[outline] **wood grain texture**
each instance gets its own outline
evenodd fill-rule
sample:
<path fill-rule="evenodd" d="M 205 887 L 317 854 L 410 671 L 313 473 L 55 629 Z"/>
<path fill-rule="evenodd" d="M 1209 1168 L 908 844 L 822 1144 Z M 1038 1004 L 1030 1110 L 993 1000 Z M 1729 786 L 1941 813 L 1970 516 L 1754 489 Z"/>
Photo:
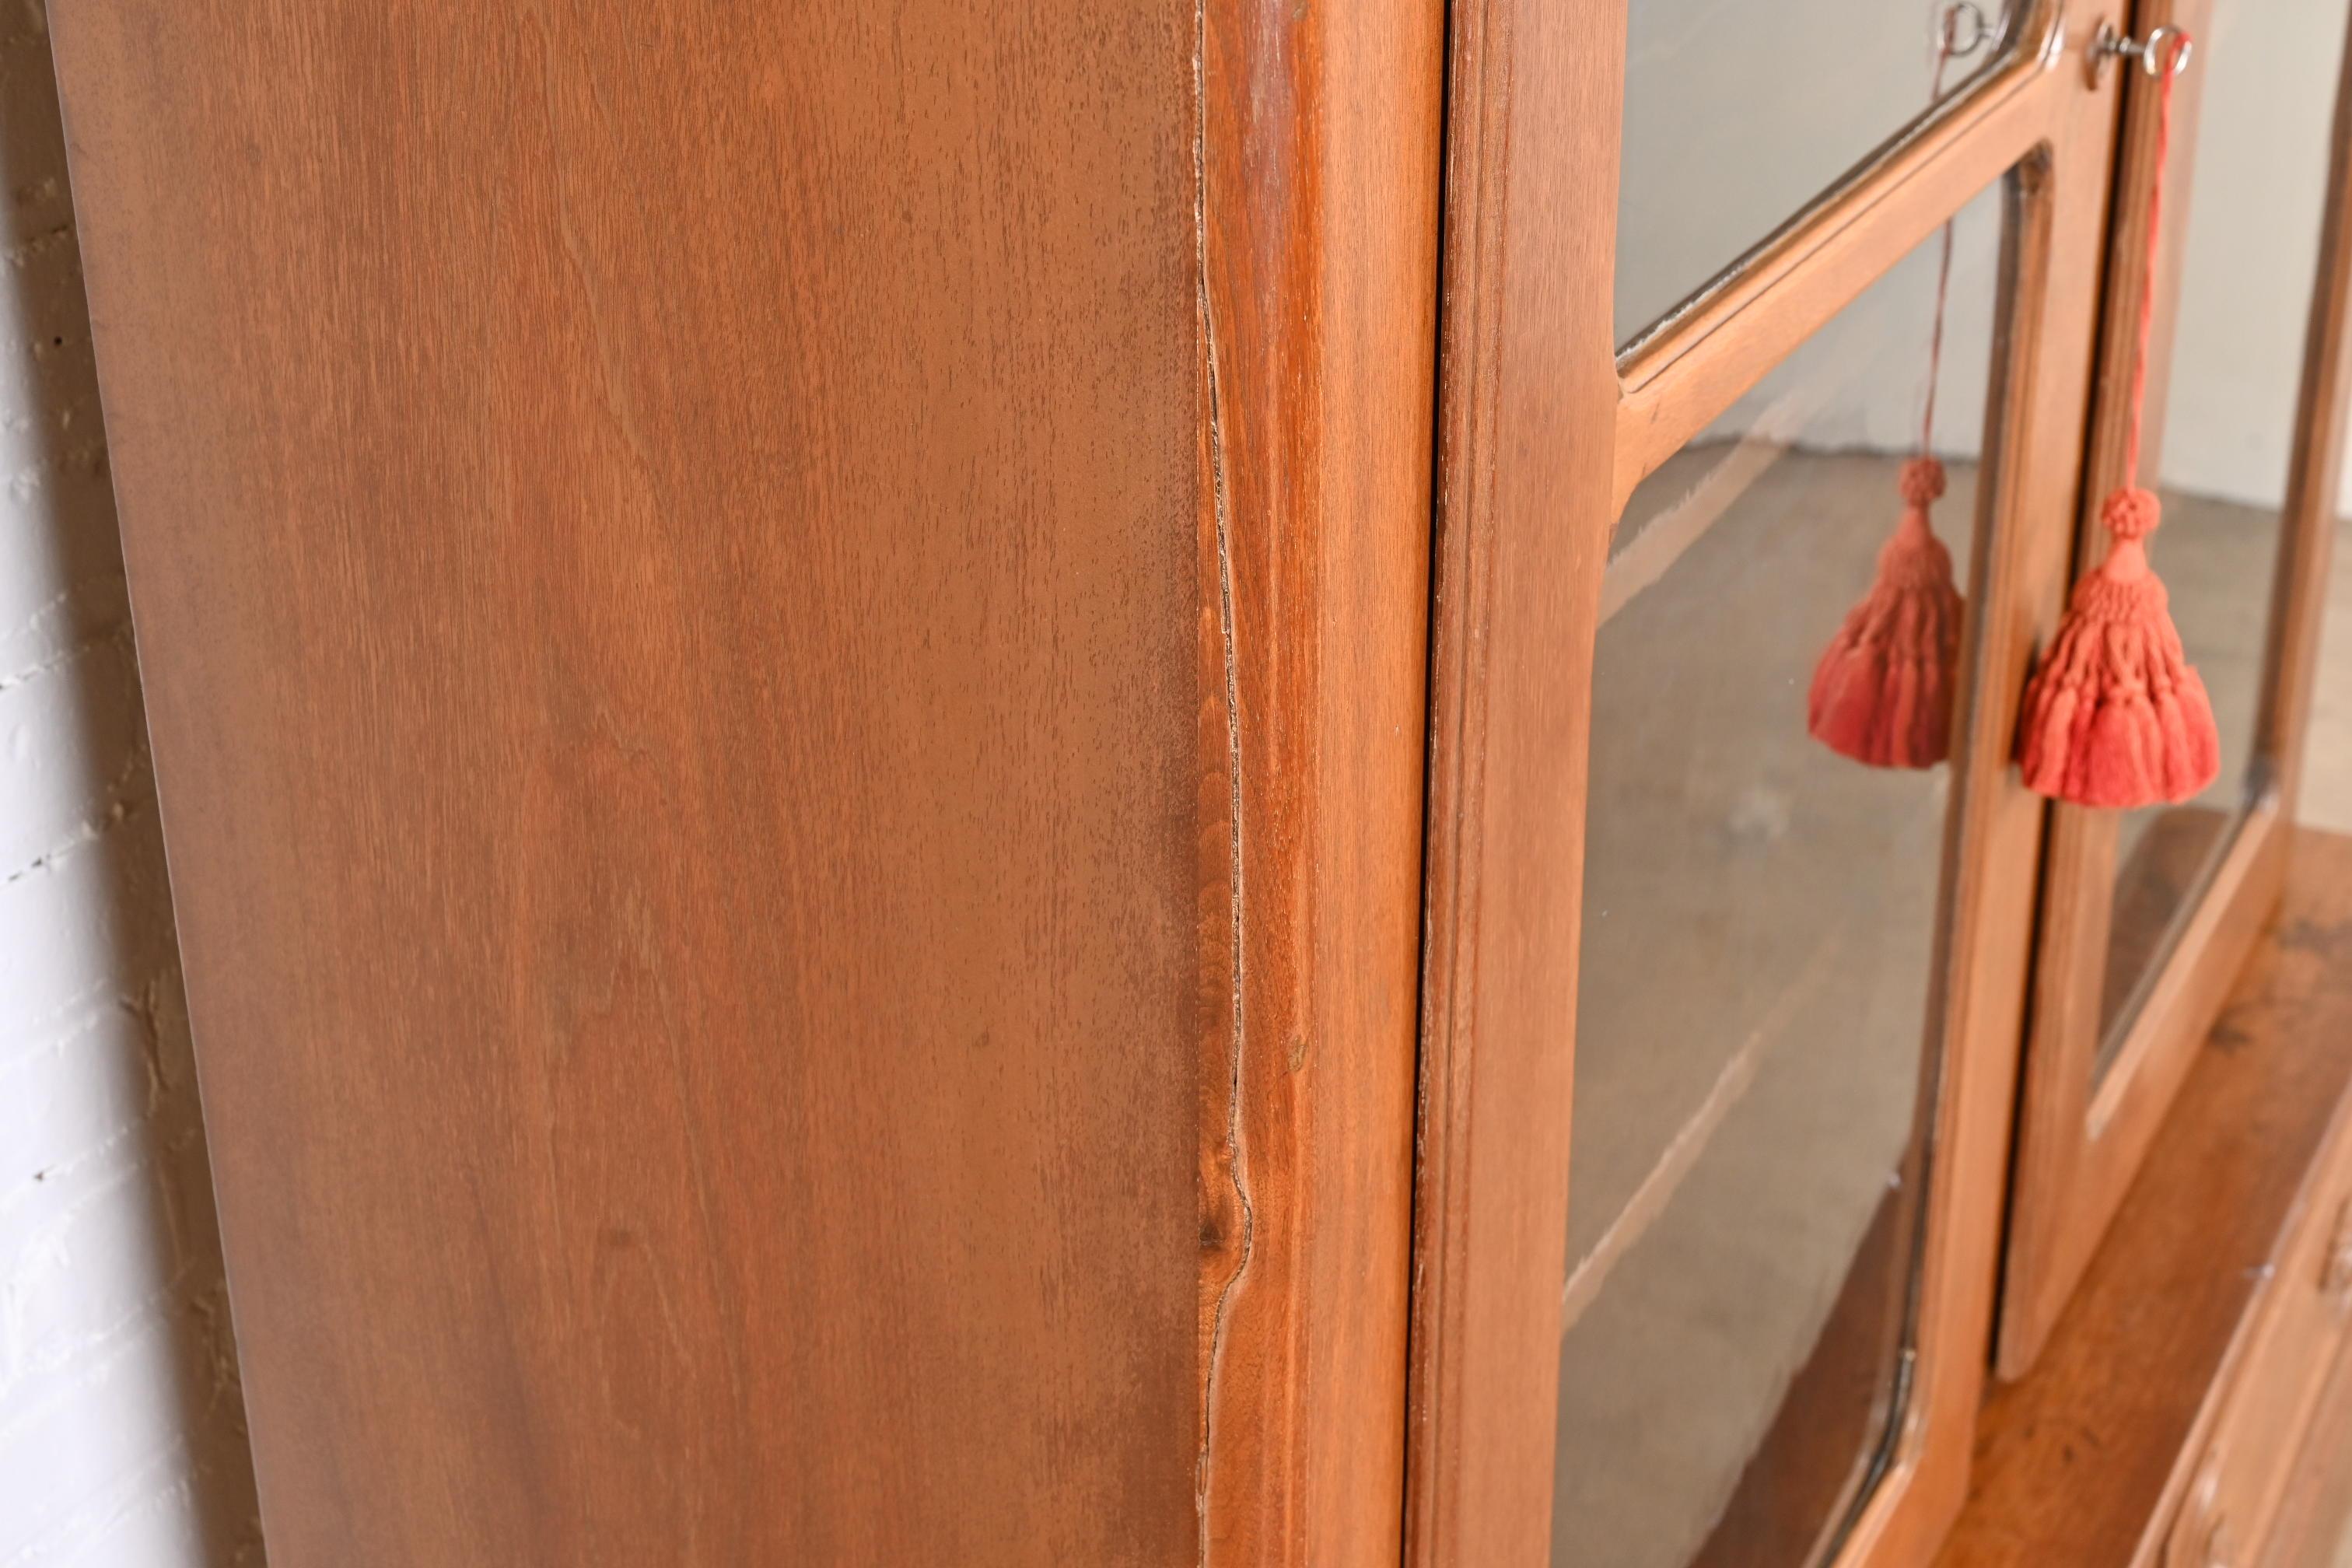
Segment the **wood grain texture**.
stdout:
<path fill-rule="evenodd" d="M 1451 12 L 1438 536 L 1432 662 L 1427 901 L 1405 1561 L 1421 1568 L 1538 1564 L 1549 1553 L 1553 1437 L 1557 1394 L 1591 674 L 1612 500 L 1615 399 L 1611 296 L 1624 46 L 1624 7 L 1612 0 L 1468 0 Z"/>
<path fill-rule="evenodd" d="M 1955 1568 L 2083 1567 L 2157 1561 L 2178 1501 L 2272 1293 L 2312 1288 L 2277 1267 L 2307 1215 L 2325 1224 L 2307 1179 L 2333 1126 L 2342 1152 L 2352 1057 L 2336 1046 L 2352 1037 L 2352 838 L 2301 832 L 2292 850 L 2285 901 L 2198 1053 L 2184 1087 L 2031 1376 L 1993 1392 L 1980 1417 L 1969 1503 L 1938 1562 Z"/>
<path fill-rule="evenodd" d="M 2062 805 L 2053 806 L 1996 1364 L 2004 1377 L 2019 1377 L 2032 1367 L 2166 1112 L 2282 884 L 2294 771 L 2299 760 L 2345 437 L 2347 318 L 2352 308 L 2352 44 L 2339 73 L 2325 213 L 2309 314 L 2256 742 L 2272 783 L 2253 802 L 2226 856 L 2157 969 L 2107 1067 L 2097 1066 L 2109 1021 L 2103 1001 L 2116 940 L 2116 814 Z M 2150 280 L 2144 241 L 2158 112 L 2152 81 L 2136 74 L 2126 114 L 2108 267 L 2104 338 L 2078 556 L 2084 569 L 2095 564 L 2105 539 L 2090 506 L 2122 481 L 2140 297 L 2156 289 L 2142 478 L 2159 463 L 2173 327 L 2193 184 L 2189 161 L 2175 159 L 2168 177 L 2158 275 Z M 2193 147 L 2201 91 L 2193 68 L 2175 88 L 2174 143 Z M 2175 0 L 2139 20 L 2207 29 L 2210 0 Z"/>
<path fill-rule="evenodd" d="M 1417 1040 L 1443 26 L 1438 0 L 1373 0 L 1343 7 L 1249 0 L 1203 11 L 1204 348 L 1212 407 L 1204 433 L 1203 573 L 1221 596 L 1203 689 L 1233 696 L 1202 746 L 1231 745 L 1238 782 L 1204 853 L 1227 868 L 1226 900 L 1208 912 L 1234 962 L 1210 964 L 1226 1026 L 1202 1058 L 1203 1560 L 1213 1563 L 1394 1564 L 1402 1510 L 1414 1067 Z"/>
<path fill-rule="evenodd" d="M 2335 1568 L 2347 1527 L 2352 1527 L 2352 1349 L 2339 1349 L 2324 1380 L 2316 1383 L 2315 1416 L 2284 1486 L 2280 1507 L 2258 1562 L 2262 1568 Z"/>
<path fill-rule="evenodd" d="M 71 5 L 54 21 L 106 401 L 272 1563 L 1355 1563 L 1392 1559 L 1399 1506 L 1433 295 L 1434 10 L 1416 0 L 1302 19 L 1288 5 L 823 7 Z M 1203 1178 L 1229 1155 L 1250 1198 L 1237 1227 Z"/>

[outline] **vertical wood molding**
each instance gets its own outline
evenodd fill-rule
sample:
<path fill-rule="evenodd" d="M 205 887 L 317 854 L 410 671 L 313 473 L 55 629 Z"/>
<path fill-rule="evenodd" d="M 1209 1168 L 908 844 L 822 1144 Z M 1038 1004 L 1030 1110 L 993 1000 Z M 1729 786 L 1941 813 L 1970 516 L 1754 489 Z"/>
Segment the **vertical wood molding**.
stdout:
<path fill-rule="evenodd" d="M 1612 496 L 1616 383 L 1611 315 L 1625 20 L 1618 0 L 1468 0 L 1453 8 L 1432 755 L 1407 1561 L 1420 1568 L 1539 1563 L 1549 1552 L 1561 1281 L 1565 1271 L 1568 1142 L 1591 669 Z"/>
<path fill-rule="evenodd" d="M 1202 561 L 1216 603 L 1202 617 L 1203 757 L 1223 752 L 1233 769 L 1203 790 L 1203 904 L 1212 1038 L 1202 1057 L 1202 1547 L 1208 1563 L 1391 1564 L 1402 1509 L 1413 1071 L 1418 1000 L 1443 23 L 1436 0 L 1301 6 L 1281 0 L 1219 0 L 1201 11 L 1203 426 Z"/>

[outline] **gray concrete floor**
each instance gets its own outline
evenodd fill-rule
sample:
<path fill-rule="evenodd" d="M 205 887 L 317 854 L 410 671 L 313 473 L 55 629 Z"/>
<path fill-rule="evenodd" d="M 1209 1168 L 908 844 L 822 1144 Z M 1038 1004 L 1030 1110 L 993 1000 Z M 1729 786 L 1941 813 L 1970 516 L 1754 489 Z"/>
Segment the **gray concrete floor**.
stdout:
<path fill-rule="evenodd" d="M 1689 1562 L 1719 1517 L 1826 1323 L 1867 1226 L 1903 1170 L 1918 1097 L 1947 798 L 1946 773 L 1858 766 L 1808 738 L 1805 697 L 1815 659 L 1860 592 L 1899 510 L 1892 458 L 1715 448 L 1652 480 L 1632 507 L 1612 576 L 1652 577 L 1602 627 L 1597 657 L 1581 982 L 1555 1506 L 1561 1568 L 1674 1568 Z M 1954 464 L 1945 531 L 1965 578 L 1974 469 Z M 1852 1391 L 1858 1462 L 1876 1385 Z M 1853 1355 L 1865 1369 L 1882 1358 L 1858 1342 Z"/>

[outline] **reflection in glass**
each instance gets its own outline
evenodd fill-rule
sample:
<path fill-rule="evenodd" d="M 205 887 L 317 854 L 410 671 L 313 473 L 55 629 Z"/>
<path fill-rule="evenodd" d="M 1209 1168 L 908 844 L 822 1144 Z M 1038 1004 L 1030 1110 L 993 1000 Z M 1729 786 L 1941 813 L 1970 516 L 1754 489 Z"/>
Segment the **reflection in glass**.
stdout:
<path fill-rule="evenodd" d="M 1935 70 L 1935 38 L 1954 0 L 1819 0 L 1799 5 L 1756 4 L 1753 0 L 1636 0 L 1629 8 L 1614 307 L 1615 340 L 1623 344 L 1708 282 L 1928 110 Z M 2021 0 L 1973 0 L 1952 23 L 1960 51 L 1941 70 L 1941 94 L 1948 98 L 1981 78 L 2000 53 Z"/>
<path fill-rule="evenodd" d="M 1951 773 L 1864 767 L 1807 735 L 1807 696 L 1815 661 L 1863 591 L 1900 512 L 1896 474 L 1917 443 L 1937 247 L 1931 237 L 1634 493 L 1607 571 L 1596 661 L 1552 1562 L 1584 1568 L 1801 1568 L 1834 1538 L 1866 1489 L 1900 1402 L 1933 1076 L 1939 915 Z M 1933 514 L 1965 592 L 1976 551 L 1984 420 L 2001 270 L 2004 198 L 1996 189 L 1958 217 L 1936 434 L 1950 485 Z"/>
<path fill-rule="evenodd" d="M 2270 784 L 2256 742 L 2269 623 L 2323 207 L 2336 67 L 2342 57 L 2347 7 L 2269 0 L 2215 8 L 2195 57 L 2202 94 L 2192 155 L 2181 161 L 2174 189 L 2188 193 L 2188 223 L 2158 471 L 2165 518 L 2152 546 L 2187 652 L 2205 681 L 2221 731 L 2222 766 L 2219 780 L 2194 802 L 2127 813 L 2120 823 L 2109 950 L 2102 990 L 2100 1067 L 2110 1062 L 2144 994 L 2226 852 L 2246 809 Z"/>

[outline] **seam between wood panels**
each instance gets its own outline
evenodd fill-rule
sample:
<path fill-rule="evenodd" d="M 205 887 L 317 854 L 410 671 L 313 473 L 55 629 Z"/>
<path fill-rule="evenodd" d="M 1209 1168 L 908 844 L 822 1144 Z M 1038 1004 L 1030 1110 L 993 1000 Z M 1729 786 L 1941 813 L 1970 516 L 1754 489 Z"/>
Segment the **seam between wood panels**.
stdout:
<path fill-rule="evenodd" d="M 1484 837 L 1476 809 L 1485 777 L 1481 689 L 1496 552 L 1475 532 L 1481 498 L 1491 493 L 1497 459 L 1488 426 L 1499 374 L 1485 323 L 1499 296 L 1507 141 L 1494 131 L 1508 102 L 1506 7 L 1493 0 L 1448 0 L 1442 112 L 1433 521 L 1451 536 L 1432 554 L 1431 752 L 1425 792 L 1424 878 L 1435 846 L 1444 846 L 1444 887 L 1424 886 L 1422 1019 L 1415 1135 L 1415 1215 L 1409 1333 L 1444 1338 L 1448 1297 L 1459 1297 L 1470 1215 L 1449 1235 L 1446 1217 L 1467 1174 L 1471 1132 L 1464 1120 L 1476 1074 L 1474 981 L 1479 941 L 1475 858 Z M 1442 1548 L 1454 1506 L 1432 1433 L 1448 1419 L 1445 1347 L 1433 1342 L 1407 1352 L 1423 1374 L 1408 1384 L 1425 1407 L 1408 1415 L 1404 1558 L 1412 1563 Z M 1453 602 L 1449 712 L 1439 712 L 1438 652 L 1448 616 L 1440 585 Z M 1430 944 L 1441 899 L 1449 942 L 1442 954 Z M 1457 282 L 1475 290 L 1459 310 L 1448 310 L 1448 294 Z M 1451 199 L 1465 180 L 1473 210 L 1457 215 Z M 1460 388 L 1458 411 L 1448 406 L 1448 384 Z M 1442 1101 L 1442 1120 L 1427 1116 L 1433 1094 Z M 1456 135 L 1466 132 L 1475 145 L 1456 149 Z M 1433 1133 L 1442 1142 L 1433 1161 L 1427 1141 Z M 1441 1016 L 1429 1010 L 1442 994 Z M 1475 44 L 1461 35 L 1475 25 Z"/>
<path fill-rule="evenodd" d="M 1244 913 L 1241 715 L 1238 703 L 1238 662 L 1217 344 L 1212 298 L 1207 218 L 1207 0 L 1196 0 L 1194 21 L 1194 205 L 1199 326 L 1203 350 L 1213 510 L 1216 543 L 1219 625 L 1227 745 L 1232 1019 L 1231 1068 L 1225 1134 L 1228 1167 L 1242 1220 L 1238 1257 L 1216 1296 L 1202 1372 L 1202 1424 L 1195 1481 L 1199 1563 L 1206 1565 L 1210 1552 L 1210 1476 L 1214 1444 L 1217 1373 L 1232 1299 L 1251 1264 L 1255 1237 L 1255 1208 L 1249 1191 L 1242 1110 L 1244 1024 Z"/>

